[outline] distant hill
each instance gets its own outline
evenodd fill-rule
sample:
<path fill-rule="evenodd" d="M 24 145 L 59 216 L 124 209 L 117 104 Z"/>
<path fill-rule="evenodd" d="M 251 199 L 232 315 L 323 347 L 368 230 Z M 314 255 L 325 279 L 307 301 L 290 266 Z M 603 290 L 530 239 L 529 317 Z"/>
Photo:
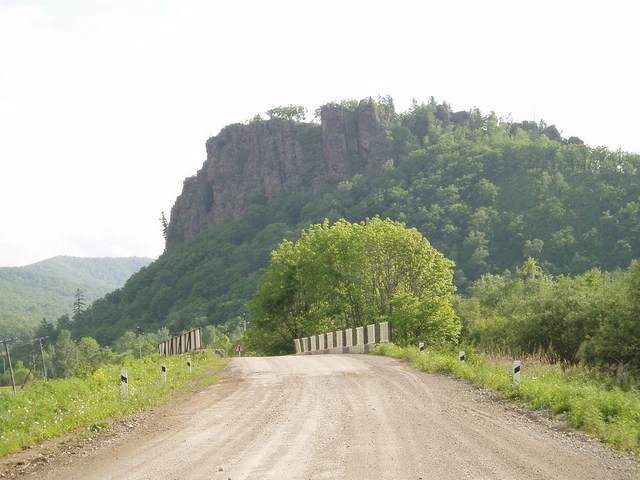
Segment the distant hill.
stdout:
<path fill-rule="evenodd" d="M 123 286 L 127 279 L 143 267 L 151 263 L 154 259 L 141 257 L 117 258 L 83 258 L 64 256 L 58 256 L 34 264 L 21 267 L 0 267 L 0 338 L 29 336 L 32 328 L 44 318 L 52 322 L 65 313 L 70 314 L 77 290 L 81 289 L 86 305 L 108 293 Z"/>

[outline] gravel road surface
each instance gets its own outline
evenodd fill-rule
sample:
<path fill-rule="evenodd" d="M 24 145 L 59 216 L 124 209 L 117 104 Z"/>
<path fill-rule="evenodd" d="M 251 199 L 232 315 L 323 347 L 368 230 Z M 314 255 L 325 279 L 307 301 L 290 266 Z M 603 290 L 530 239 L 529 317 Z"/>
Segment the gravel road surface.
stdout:
<path fill-rule="evenodd" d="M 524 411 L 497 399 L 493 395 L 448 377 L 418 372 L 397 359 L 364 355 L 320 355 L 232 359 L 219 382 L 205 388 L 187 399 L 156 409 L 123 433 L 68 455 L 59 455 L 27 473 L 28 478 L 78 480 L 147 480 L 336 479 L 510 479 L 640 479 L 638 462 L 606 451 L 600 444 L 548 422 L 543 415 Z"/>

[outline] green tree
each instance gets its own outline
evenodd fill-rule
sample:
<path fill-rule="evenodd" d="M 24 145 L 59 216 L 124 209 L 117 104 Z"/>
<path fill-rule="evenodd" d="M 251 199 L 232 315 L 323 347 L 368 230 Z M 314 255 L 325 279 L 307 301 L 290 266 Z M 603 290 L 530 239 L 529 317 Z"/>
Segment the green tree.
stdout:
<path fill-rule="evenodd" d="M 600 297 L 601 306 L 600 315 L 600 328 L 589 340 L 586 352 L 587 358 L 593 363 L 609 365 L 631 366 L 636 372 L 640 371 L 640 260 L 634 260 L 625 275 L 608 286 Z"/>
<path fill-rule="evenodd" d="M 130 331 L 126 331 L 114 342 L 113 346 L 116 353 L 134 355 L 136 355 L 140 347 L 138 338 L 135 332 Z"/>
<path fill-rule="evenodd" d="M 402 326 L 394 335 L 398 343 L 410 343 L 421 337 L 443 340 L 457 337 L 460 326 L 450 306 L 450 298 L 454 290 L 452 283 L 452 262 L 435 249 L 418 231 L 398 222 L 376 218 L 359 223 L 351 223 L 341 219 L 331 226 L 327 220 L 322 224 L 314 225 L 304 232 L 296 243 L 285 241 L 273 252 L 271 262 L 260 282 L 258 290 L 251 303 L 252 327 L 247 338 L 257 351 L 261 346 L 270 353 L 290 351 L 295 337 L 350 327 L 360 326 L 385 320 L 392 320 Z"/>
<path fill-rule="evenodd" d="M 138 336 L 138 349 L 142 352 L 142 356 L 148 356 L 158 352 L 158 344 L 159 344 L 167 340 L 171 337 L 167 328 L 163 327 L 154 332 L 145 333 Z"/>
<path fill-rule="evenodd" d="M 40 323 L 35 333 L 37 338 L 48 338 L 50 342 L 55 340 L 55 333 L 56 333 L 54 325 L 46 320 L 46 318 L 43 318 Z"/>
<path fill-rule="evenodd" d="M 72 321 L 76 323 L 80 323 L 83 318 L 86 304 L 84 300 L 84 295 L 81 289 L 77 288 L 75 294 L 75 299 L 73 304 L 72 313 Z"/>
<path fill-rule="evenodd" d="M 297 106 L 291 105 L 289 106 L 284 106 L 278 107 L 271 109 L 266 112 L 269 118 L 273 118 L 291 121 L 296 121 L 300 122 L 304 120 L 307 112 L 306 108 L 302 106 Z"/>
<path fill-rule="evenodd" d="M 72 321 L 68 314 L 63 314 L 57 319 L 56 324 L 56 338 L 60 335 L 62 331 L 66 330 L 70 330 L 72 326 Z"/>
<path fill-rule="evenodd" d="M 23 361 L 18 360 L 13 367 L 13 379 L 18 388 L 24 384 L 28 381 L 29 377 L 33 378 L 32 376 L 33 372 L 29 368 L 25 367 Z M 0 386 L 8 386 L 12 385 L 11 380 L 11 372 L 7 369 L 0 377 Z"/>
<path fill-rule="evenodd" d="M 487 179 L 483 178 L 476 184 L 474 193 L 476 198 L 477 203 L 480 205 L 485 205 L 489 206 L 493 205 L 498 196 L 499 188 Z"/>
<path fill-rule="evenodd" d="M 51 358 L 54 370 L 54 376 L 61 378 L 67 378 L 71 376 L 79 362 L 80 357 L 78 349 L 76 344 L 71 337 L 71 334 L 69 330 L 61 330 L 57 339 L 51 349 L 52 351 Z"/>
<path fill-rule="evenodd" d="M 169 223 L 165 215 L 164 211 L 162 211 L 161 214 L 160 222 L 161 222 L 163 238 L 165 239 L 165 243 L 168 239 Z"/>
<path fill-rule="evenodd" d="M 232 354 L 234 348 L 228 336 L 224 334 L 218 334 L 212 341 L 209 345 L 209 348 L 220 351 L 224 351 L 225 355 L 228 356 Z"/>
<path fill-rule="evenodd" d="M 98 342 L 94 339 L 90 337 L 83 337 L 78 343 L 77 347 L 78 351 L 78 364 L 73 371 L 77 375 L 84 375 L 93 373 L 100 365 L 103 360 L 102 350 Z"/>

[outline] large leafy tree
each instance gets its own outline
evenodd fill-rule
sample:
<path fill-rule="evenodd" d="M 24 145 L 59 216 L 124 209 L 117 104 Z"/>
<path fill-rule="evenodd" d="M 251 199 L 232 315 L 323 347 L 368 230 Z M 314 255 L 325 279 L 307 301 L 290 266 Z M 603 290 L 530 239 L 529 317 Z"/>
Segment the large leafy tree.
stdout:
<path fill-rule="evenodd" d="M 449 301 L 454 289 L 452 282 L 452 262 L 435 249 L 416 229 L 409 229 L 402 223 L 376 218 L 357 223 L 340 220 L 332 225 L 327 221 L 313 226 L 303 232 L 296 244 L 285 240 L 272 254 L 271 261 L 260 282 L 258 290 L 251 303 L 252 328 L 249 335 L 253 348 L 271 353 L 290 351 L 296 337 L 369 324 L 389 320 L 393 322 L 396 342 L 406 343 L 421 339 L 441 341 L 457 337 L 460 327 Z"/>

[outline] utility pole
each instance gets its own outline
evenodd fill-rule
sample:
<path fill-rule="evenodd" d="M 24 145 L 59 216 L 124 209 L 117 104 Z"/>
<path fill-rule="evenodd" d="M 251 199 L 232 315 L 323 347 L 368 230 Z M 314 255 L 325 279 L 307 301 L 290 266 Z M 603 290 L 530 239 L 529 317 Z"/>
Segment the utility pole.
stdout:
<path fill-rule="evenodd" d="M 16 390 L 14 374 L 11 362 L 8 346 L 9 343 L 14 341 L 18 339 L 16 338 L 12 338 L 14 339 L 10 339 L 0 340 L 0 343 L 3 343 L 8 361 L 10 372 L 10 373 L 14 395 L 16 394 Z"/>
<path fill-rule="evenodd" d="M 29 341 L 32 343 L 38 342 L 39 346 L 39 351 L 42 364 L 42 369 L 41 373 L 43 378 L 47 378 L 47 372 L 44 355 L 44 350 L 42 341 L 50 337 L 46 336 L 44 337 L 40 337 Z M 34 370 L 36 370 L 36 363 L 34 360 Z"/>
<path fill-rule="evenodd" d="M 41 337 L 34 340 L 39 342 L 39 347 L 42 364 L 42 372 L 43 378 L 47 378 L 47 373 L 44 355 L 44 351 L 42 341 L 49 337 Z"/>

